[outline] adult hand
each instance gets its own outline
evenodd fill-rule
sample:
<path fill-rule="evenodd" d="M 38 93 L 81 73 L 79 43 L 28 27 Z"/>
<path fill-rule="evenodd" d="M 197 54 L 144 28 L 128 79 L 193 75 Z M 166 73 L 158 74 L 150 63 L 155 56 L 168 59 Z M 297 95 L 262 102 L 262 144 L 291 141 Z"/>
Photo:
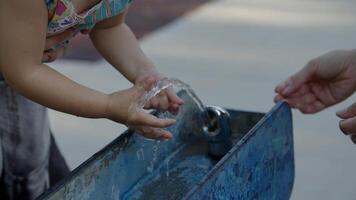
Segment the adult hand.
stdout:
<path fill-rule="evenodd" d="M 114 93 L 109 96 L 109 100 L 107 106 L 107 114 L 108 118 L 112 120 L 117 122 L 126 124 L 129 128 L 133 129 L 142 135 L 147 138 L 154 139 L 168 139 L 172 138 L 172 133 L 162 129 L 175 124 L 176 121 L 173 119 L 161 119 L 154 116 L 146 112 L 141 108 L 139 107 L 138 102 L 140 98 L 145 92 L 150 90 L 152 86 L 156 79 L 152 77 L 145 77 L 138 80 L 132 88 Z"/>
<path fill-rule="evenodd" d="M 350 135 L 352 141 L 356 144 L 356 103 L 354 103 L 354 104 L 344 110 L 337 112 L 337 115 L 344 120 L 341 120 L 339 124 L 340 128 L 345 135 Z"/>
<path fill-rule="evenodd" d="M 339 50 L 330 52 L 310 61 L 304 68 L 289 78 L 278 85 L 275 90 L 277 94 L 274 100 L 277 101 L 284 100 L 288 102 L 291 107 L 299 109 L 303 113 L 309 114 L 318 112 L 326 108 L 342 101 L 354 93 L 356 89 L 356 50 L 349 51 Z M 346 135 L 350 135 L 352 140 L 356 145 L 356 103 L 344 110 L 336 113 L 342 119 L 339 124 L 340 128 Z"/>
<path fill-rule="evenodd" d="M 302 69 L 298 72 L 276 86 L 275 90 L 277 94 L 274 99 L 276 101 L 284 100 L 288 102 L 291 107 L 299 109 L 303 113 L 309 114 L 318 112 L 326 108 L 342 101 L 354 93 L 356 86 L 356 51 L 337 50 L 330 52 L 312 60 Z"/>

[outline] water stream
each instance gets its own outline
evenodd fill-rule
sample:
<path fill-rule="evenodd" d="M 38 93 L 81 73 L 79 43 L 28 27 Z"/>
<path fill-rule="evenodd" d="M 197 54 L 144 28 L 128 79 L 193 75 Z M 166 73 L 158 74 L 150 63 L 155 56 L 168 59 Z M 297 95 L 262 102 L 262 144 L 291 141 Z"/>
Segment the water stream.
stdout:
<path fill-rule="evenodd" d="M 201 112 L 204 122 L 204 123 L 207 128 L 211 127 L 209 117 L 204 105 L 190 86 L 182 81 L 178 79 L 174 78 L 163 78 L 159 80 L 153 85 L 153 86 L 151 90 L 148 91 L 142 95 L 138 101 L 138 108 L 143 109 L 146 104 L 154 97 L 160 93 L 162 91 L 170 87 L 173 87 L 186 91 L 187 93 L 196 104 L 198 108 Z M 155 145 L 153 151 L 153 158 L 150 162 L 149 166 L 146 167 L 147 171 L 151 173 L 153 171 L 155 163 L 157 160 L 157 155 L 160 143 L 158 142 L 160 141 L 155 141 Z M 140 160 L 144 160 L 144 156 L 143 147 L 135 153 L 137 153 L 137 158 Z M 166 160 L 164 164 L 165 164 L 166 168 L 166 176 L 169 177 L 169 160 Z M 150 140 L 152 139 L 147 139 Z"/>
<path fill-rule="evenodd" d="M 174 78 L 169 78 L 165 77 L 157 81 L 154 85 L 150 91 L 148 91 L 143 95 L 141 97 L 138 101 L 138 107 L 142 109 L 146 104 L 147 102 L 157 95 L 162 91 L 168 88 L 173 86 L 183 90 L 187 92 L 187 93 L 193 100 L 197 105 L 202 114 L 202 115 L 207 126 L 210 127 L 210 122 L 208 114 L 206 112 L 205 107 L 201 100 L 198 97 L 194 91 L 189 85 L 178 79 Z"/>

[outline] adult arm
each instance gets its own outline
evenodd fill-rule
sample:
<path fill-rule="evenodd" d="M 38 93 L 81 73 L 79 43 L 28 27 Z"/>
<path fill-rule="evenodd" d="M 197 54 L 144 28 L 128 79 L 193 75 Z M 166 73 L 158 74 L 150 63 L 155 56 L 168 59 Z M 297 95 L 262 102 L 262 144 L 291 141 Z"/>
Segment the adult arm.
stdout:
<path fill-rule="evenodd" d="M 309 61 L 307 65 L 298 72 L 293 75 L 286 80 L 277 85 L 275 101 L 284 100 L 288 102 L 292 107 L 298 109 L 302 112 L 308 114 L 315 113 L 343 101 L 354 93 L 356 89 L 356 50 L 338 50 L 327 53 Z M 342 119 L 340 122 L 340 128 L 346 135 L 350 135 L 354 143 L 356 143 L 356 104 L 353 105 L 342 111 L 337 112 L 337 115 Z"/>

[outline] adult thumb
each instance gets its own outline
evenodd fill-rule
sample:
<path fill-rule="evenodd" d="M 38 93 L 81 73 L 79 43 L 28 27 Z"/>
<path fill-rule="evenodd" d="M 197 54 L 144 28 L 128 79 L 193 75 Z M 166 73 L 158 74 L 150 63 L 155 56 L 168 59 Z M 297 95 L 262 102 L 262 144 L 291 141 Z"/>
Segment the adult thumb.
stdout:
<path fill-rule="evenodd" d="M 345 109 L 341 110 L 336 113 L 337 116 L 343 119 L 345 119 L 350 118 L 356 116 L 356 103 L 353 103 L 352 105 Z"/>

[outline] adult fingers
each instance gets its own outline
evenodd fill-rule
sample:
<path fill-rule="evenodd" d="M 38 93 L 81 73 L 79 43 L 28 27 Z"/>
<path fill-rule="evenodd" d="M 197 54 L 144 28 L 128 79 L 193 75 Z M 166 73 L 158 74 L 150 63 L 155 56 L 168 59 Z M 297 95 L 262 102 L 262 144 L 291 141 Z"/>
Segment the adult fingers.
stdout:
<path fill-rule="evenodd" d="M 317 61 L 312 60 L 314 61 L 311 61 L 303 68 L 298 72 L 293 75 L 286 80 L 282 82 L 276 86 L 275 91 L 283 96 L 288 96 L 295 92 L 299 88 L 305 83 L 309 81 L 315 72 L 317 64 Z"/>
<path fill-rule="evenodd" d="M 299 89 L 292 94 L 287 97 L 296 97 L 303 96 L 311 92 L 311 89 L 309 85 L 307 84 L 303 84 Z"/>
<path fill-rule="evenodd" d="M 285 98 L 279 94 L 278 94 L 274 97 L 273 101 L 276 103 L 280 101 L 285 100 Z"/>
<path fill-rule="evenodd" d="M 351 135 L 356 134 L 356 117 L 354 117 L 347 119 L 343 120 L 342 119 L 339 123 L 340 128 L 343 133 L 347 135 Z"/>
<path fill-rule="evenodd" d="M 307 105 L 300 109 L 301 112 L 305 114 L 313 114 L 318 112 L 324 109 L 325 107 L 320 101 L 316 101 L 314 102 L 313 102 Z"/>
<path fill-rule="evenodd" d="M 341 119 L 345 119 L 356 116 L 356 103 L 353 104 L 347 108 L 343 110 L 341 110 L 336 113 L 338 117 L 343 118 Z"/>
<path fill-rule="evenodd" d="M 354 144 L 356 144 L 356 135 L 351 135 L 351 139 Z"/>
<path fill-rule="evenodd" d="M 275 96 L 274 101 L 277 102 L 283 100 L 287 102 L 292 108 L 295 108 L 299 110 L 303 113 L 306 114 L 310 114 L 318 112 L 325 108 L 324 104 L 317 99 L 316 98 L 313 94 L 310 93 L 306 94 L 306 95 L 298 97 L 284 98 L 283 96 L 279 95 Z"/>
<path fill-rule="evenodd" d="M 287 97 L 285 97 L 278 93 L 276 95 L 274 98 L 274 102 L 276 102 L 280 101 L 284 99 L 290 98 L 294 98 L 303 97 L 309 93 L 310 93 L 310 88 L 308 84 L 303 84 L 299 89 L 292 94 Z"/>
<path fill-rule="evenodd" d="M 176 123 L 176 120 L 172 119 L 161 119 L 154 116 L 141 110 L 136 112 L 129 118 L 128 122 L 128 125 L 142 125 L 154 127 L 159 128 L 164 128 L 172 125 Z"/>

